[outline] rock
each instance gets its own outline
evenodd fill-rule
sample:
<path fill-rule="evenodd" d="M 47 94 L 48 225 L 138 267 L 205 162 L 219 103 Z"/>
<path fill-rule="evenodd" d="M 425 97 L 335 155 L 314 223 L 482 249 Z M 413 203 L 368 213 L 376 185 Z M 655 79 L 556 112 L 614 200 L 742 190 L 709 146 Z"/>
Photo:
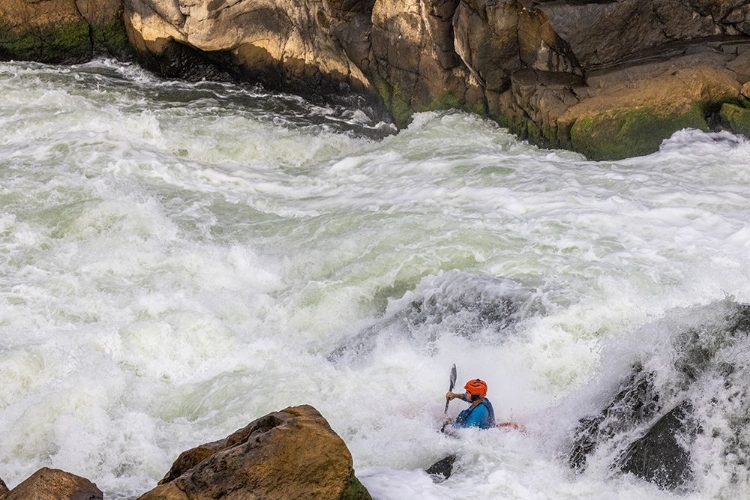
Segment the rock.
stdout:
<path fill-rule="evenodd" d="M 612 439 L 618 434 L 629 428 L 645 423 L 654 417 L 660 409 L 659 396 L 653 384 L 654 373 L 644 371 L 640 365 L 634 367 L 630 377 L 621 385 L 620 389 L 600 415 L 584 418 L 579 423 L 569 457 L 570 466 L 581 473 L 587 467 L 587 457 L 594 452 L 597 446 Z"/>
<path fill-rule="evenodd" d="M 97 488 L 95 484 L 84 478 L 56 469 L 42 468 L 7 493 L 2 499 L 7 500 L 103 500 L 103 493 Z"/>
<path fill-rule="evenodd" d="M 2 498 L 4 494 L 8 492 L 9 491 L 6 485 L 2 479 L 0 477 L 0 498 Z"/>
<path fill-rule="evenodd" d="M 691 449 L 698 437 L 703 440 L 713 440 L 721 456 L 733 456 L 747 447 L 746 428 L 750 404 L 744 392 L 750 373 L 742 363 L 738 363 L 735 353 L 747 351 L 750 344 L 750 306 L 727 299 L 704 306 L 674 311 L 646 331 L 669 335 L 671 348 L 650 354 L 658 359 L 646 361 L 650 367 L 659 367 L 658 372 L 644 369 L 641 364 L 634 366 L 632 372 L 601 412 L 580 419 L 568 458 L 572 468 L 580 472 L 586 468 L 592 454 L 609 461 L 613 469 L 632 474 L 668 490 L 679 490 L 687 487 L 693 477 Z M 716 426 L 715 421 L 724 421 L 726 426 Z M 699 451 L 706 452 L 705 441 Z"/>
<path fill-rule="evenodd" d="M 690 461 L 690 454 L 686 446 L 694 440 L 697 430 L 692 421 L 693 407 L 687 402 L 683 402 L 662 416 L 648 431 L 645 435 L 632 443 L 626 451 L 619 465 L 621 471 L 633 474 L 666 489 L 674 489 L 684 484 L 693 477 Z"/>
<path fill-rule="evenodd" d="M 720 111 L 720 116 L 722 120 L 728 124 L 731 130 L 744 135 L 750 137 L 750 109 L 745 108 L 732 104 L 723 104 Z"/>
<path fill-rule="evenodd" d="M 434 482 L 441 482 L 449 478 L 452 473 L 454 464 L 457 458 L 456 455 L 451 454 L 439 460 L 424 471 L 431 476 Z"/>
<path fill-rule="evenodd" d="M 118 57 L 125 57 L 131 52 L 122 21 L 123 4 L 121 0 L 79 0 L 75 2 L 68 0 L 29 1 L 25 0 L 3 0 L 0 4 L 0 59 L 11 59 L 30 60 L 49 63 L 78 63 L 90 60 L 95 54 L 102 53 Z"/>
<path fill-rule="evenodd" d="M 297 498 L 328 500 L 370 500 L 370 495 L 354 475 L 351 455 L 343 441 L 330 427 L 326 421 L 313 407 L 305 405 L 287 408 L 260 418 L 222 440 L 200 446 L 182 453 L 165 477 L 155 489 L 141 496 L 139 500 L 195 500 L 221 498 L 226 500 L 256 498 L 267 500 Z"/>
<path fill-rule="evenodd" d="M 391 111 L 397 125 L 401 127 L 408 125 L 412 112 L 454 107 L 484 112 L 484 100 L 480 86 L 461 61 L 454 47 L 454 29 L 452 21 L 460 0 L 376 0 L 372 11 L 372 52 L 369 75 L 373 80 L 380 95 Z"/>
<path fill-rule="evenodd" d="M 368 32 L 355 29 L 369 17 L 370 2 L 335 0 L 320 2 L 310 0 L 280 2 L 269 0 L 242 2 L 229 0 L 192 1 L 153 0 L 125 0 L 125 21 L 129 36 L 142 63 L 163 74 L 197 79 L 224 76 L 260 82 L 269 88 L 295 91 L 305 94 L 345 93 L 354 90 L 364 94 L 374 94 L 374 89 L 358 65 L 349 58 L 349 54 L 360 59 L 359 64 L 367 63 L 361 59 L 369 50 L 368 40 L 362 36 Z"/>
<path fill-rule="evenodd" d="M 645 78 L 626 79 L 623 70 L 606 76 L 628 84 L 610 83 L 604 86 L 605 90 L 572 106 L 558 118 L 558 123 L 564 127 L 571 123 L 570 134 L 572 148 L 590 159 L 597 160 L 643 155 L 656 151 L 663 140 L 669 137 L 674 131 L 686 128 L 708 130 L 706 111 L 712 104 L 738 98 L 740 85 L 727 70 L 702 64 L 698 64 Z M 589 86 L 595 78 L 589 76 Z"/>

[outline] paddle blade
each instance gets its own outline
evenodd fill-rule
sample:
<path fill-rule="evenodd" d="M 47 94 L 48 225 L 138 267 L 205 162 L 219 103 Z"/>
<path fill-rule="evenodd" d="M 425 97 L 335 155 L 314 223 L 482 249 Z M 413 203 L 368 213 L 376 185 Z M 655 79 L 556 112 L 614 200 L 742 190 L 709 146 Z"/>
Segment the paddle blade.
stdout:
<path fill-rule="evenodd" d="M 453 364 L 451 371 L 450 378 L 450 384 L 449 391 L 452 391 L 454 388 L 457 376 L 456 364 Z M 448 408 L 450 400 L 446 398 L 446 401 L 444 413 L 447 413 Z"/>

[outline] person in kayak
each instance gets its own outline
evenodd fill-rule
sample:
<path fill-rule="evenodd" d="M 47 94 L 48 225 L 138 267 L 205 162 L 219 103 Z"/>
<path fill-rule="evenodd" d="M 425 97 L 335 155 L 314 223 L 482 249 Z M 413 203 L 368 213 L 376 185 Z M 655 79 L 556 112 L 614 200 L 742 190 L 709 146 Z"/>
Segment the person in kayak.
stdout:
<path fill-rule="evenodd" d="M 447 392 L 446 397 L 448 401 L 458 398 L 471 404 L 468 409 L 462 410 L 452 424 L 452 428 L 465 428 L 474 427 L 482 429 L 487 429 L 496 426 L 494 411 L 491 402 L 486 398 L 487 390 L 487 384 L 483 381 L 479 379 L 474 379 L 467 382 L 464 388 L 466 392 L 462 393 Z"/>

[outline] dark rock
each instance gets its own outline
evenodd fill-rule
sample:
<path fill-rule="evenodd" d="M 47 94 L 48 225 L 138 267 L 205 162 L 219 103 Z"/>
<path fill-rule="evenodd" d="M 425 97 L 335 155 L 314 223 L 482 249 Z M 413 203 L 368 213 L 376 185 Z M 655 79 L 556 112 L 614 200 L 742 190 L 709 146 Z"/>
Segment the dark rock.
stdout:
<path fill-rule="evenodd" d="M 679 490 L 686 487 L 693 478 L 691 446 L 706 427 L 713 430 L 709 439 L 718 439 L 724 454 L 745 456 L 750 445 L 745 437 L 750 405 L 745 388 L 750 375 L 745 366 L 737 362 L 737 352 L 745 353 L 750 345 L 750 305 L 736 303 L 728 299 L 702 307 L 675 311 L 647 330 L 671 335 L 671 351 L 651 353 L 658 358 L 652 365 L 662 367 L 659 374 L 654 370 L 644 370 L 639 363 L 601 413 L 580 418 L 568 458 L 571 467 L 578 471 L 584 470 L 591 455 L 604 446 L 608 456 L 616 456 L 611 465 L 614 469 L 633 474 L 666 489 Z M 715 425 L 702 422 L 700 418 L 721 419 L 728 424 L 719 430 Z"/>
<path fill-rule="evenodd" d="M 238 500 L 250 498 L 277 499 L 301 498 L 325 500 L 370 500 L 370 495 L 354 474 L 351 455 L 342 440 L 330 427 L 324 418 L 312 406 L 297 406 L 264 416 L 222 440 L 200 446 L 182 453 L 165 477 L 155 489 L 141 496 L 139 500 L 205 500 L 219 498 L 227 500 Z"/>
<path fill-rule="evenodd" d="M 687 447 L 694 439 L 698 429 L 691 423 L 693 410 L 689 402 L 683 402 L 662 416 L 648 431 L 645 435 L 632 443 L 626 451 L 619 465 L 621 471 L 633 474 L 666 489 L 675 489 L 692 479 L 693 473 L 691 467 L 689 451 Z"/>
<path fill-rule="evenodd" d="M 449 455 L 435 463 L 426 469 L 427 474 L 432 475 L 434 482 L 441 482 L 447 479 L 451 476 L 454 464 L 457 458 L 457 455 Z"/>
<path fill-rule="evenodd" d="M 620 389 L 609 404 L 600 415 L 581 419 L 575 433 L 575 437 L 569 457 L 569 463 L 576 471 L 583 471 L 586 467 L 586 459 L 596 448 L 599 444 L 613 439 L 617 434 L 646 422 L 653 418 L 660 409 L 659 396 L 653 384 L 653 373 L 643 371 L 642 366 L 635 366 L 628 380 L 623 383 Z"/>
<path fill-rule="evenodd" d="M 103 494 L 95 484 L 84 478 L 56 469 L 42 468 L 4 495 L 3 500 L 103 500 Z"/>

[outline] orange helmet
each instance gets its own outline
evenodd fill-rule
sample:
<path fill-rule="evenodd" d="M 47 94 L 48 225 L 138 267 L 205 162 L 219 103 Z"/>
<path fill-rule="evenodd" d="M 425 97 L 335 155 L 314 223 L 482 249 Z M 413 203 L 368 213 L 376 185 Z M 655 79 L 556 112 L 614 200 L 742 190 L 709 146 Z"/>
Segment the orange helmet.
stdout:
<path fill-rule="evenodd" d="M 473 395 L 478 395 L 483 398 L 487 395 L 487 384 L 483 381 L 479 379 L 474 379 L 467 382 L 464 388 L 468 392 Z"/>

